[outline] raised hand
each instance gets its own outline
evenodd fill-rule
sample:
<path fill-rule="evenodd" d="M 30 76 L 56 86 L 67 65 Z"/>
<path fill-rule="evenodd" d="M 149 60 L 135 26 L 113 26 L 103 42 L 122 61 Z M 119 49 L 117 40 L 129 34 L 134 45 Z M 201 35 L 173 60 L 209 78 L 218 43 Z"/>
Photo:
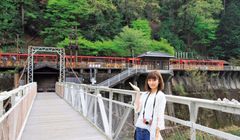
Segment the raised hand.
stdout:
<path fill-rule="evenodd" d="M 138 87 L 134 85 L 130 82 L 129 81 L 130 86 L 136 91 L 140 91 L 139 87 Z"/>

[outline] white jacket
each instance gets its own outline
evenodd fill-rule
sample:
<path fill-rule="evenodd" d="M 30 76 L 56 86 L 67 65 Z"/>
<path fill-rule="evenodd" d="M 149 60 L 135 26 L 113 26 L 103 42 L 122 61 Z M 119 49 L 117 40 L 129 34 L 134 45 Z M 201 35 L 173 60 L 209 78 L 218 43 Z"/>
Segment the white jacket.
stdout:
<path fill-rule="evenodd" d="M 146 92 L 141 95 L 140 100 L 140 106 L 139 110 L 135 110 L 135 112 L 140 112 L 140 114 L 136 124 L 136 127 L 139 127 L 144 129 L 148 129 L 150 133 L 150 140 L 155 140 L 156 134 L 156 128 L 159 127 L 161 131 L 162 130 L 165 129 L 164 112 L 165 112 L 166 100 L 164 93 L 162 91 L 158 91 L 158 95 L 157 93 L 156 98 L 155 104 L 153 117 L 152 121 L 152 125 L 150 127 L 144 124 L 142 120 L 143 116 L 144 115 L 142 115 L 145 102 L 146 98 L 148 93 Z M 162 140 L 161 135 L 160 138 L 157 140 Z M 145 111 L 147 109 L 146 107 Z"/>

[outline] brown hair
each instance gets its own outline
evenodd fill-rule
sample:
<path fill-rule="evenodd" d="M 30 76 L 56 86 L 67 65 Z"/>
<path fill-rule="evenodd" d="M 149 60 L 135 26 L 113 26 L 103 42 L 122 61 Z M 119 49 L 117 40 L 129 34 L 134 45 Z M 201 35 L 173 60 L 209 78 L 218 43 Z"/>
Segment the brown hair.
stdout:
<path fill-rule="evenodd" d="M 163 90 L 164 88 L 164 83 L 161 73 L 158 71 L 151 71 L 148 75 L 145 81 L 145 84 L 144 89 L 147 91 L 151 91 L 151 89 L 148 84 L 148 80 L 150 79 L 154 79 L 154 80 L 158 79 L 159 81 L 158 90 Z"/>

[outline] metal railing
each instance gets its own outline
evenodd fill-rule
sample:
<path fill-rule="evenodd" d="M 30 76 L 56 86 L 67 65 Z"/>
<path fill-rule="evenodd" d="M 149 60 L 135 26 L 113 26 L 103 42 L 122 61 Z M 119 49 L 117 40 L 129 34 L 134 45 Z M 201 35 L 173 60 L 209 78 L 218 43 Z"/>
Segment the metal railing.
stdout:
<path fill-rule="evenodd" d="M 31 109 L 32 104 L 37 92 L 37 84 L 35 83 L 31 83 L 26 85 L 25 85 L 8 92 L 4 92 L 0 93 L 0 139 L 3 140 L 19 140 L 21 137 L 24 128 L 26 123 L 27 118 Z"/>
<path fill-rule="evenodd" d="M 224 66 L 224 70 L 236 71 L 240 71 L 240 66 Z"/>
<path fill-rule="evenodd" d="M 116 84 L 121 81 L 127 78 L 128 77 L 133 75 L 139 72 L 147 72 L 147 69 L 140 69 L 134 68 L 130 68 L 126 70 L 106 80 L 98 84 L 98 86 L 105 86 L 109 87 Z"/>
<path fill-rule="evenodd" d="M 134 118 L 138 115 L 133 113 L 133 101 L 135 97 L 135 91 L 115 89 L 104 87 L 100 87 L 80 84 L 70 83 L 62 83 L 56 88 L 61 88 L 55 91 L 59 92 L 63 92 L 65 100 L 77 111 L 78 111 L 98 129 L 106 135 L 110 139 L 118 140 L 119 139 L 123 139 L 122 136 L 130 136 L 127 138 L 132 139 L 134 134 L 127 135 L 128 132 L 134 132 Z M 196 140 L 196 131 L 200 131 L 218 138 L 221 139 L 236 140 L 240 140 L 240 137 L 235 135 L 205 126 L 196 122 L 199 108 L 204 108 L 233 114 L 240 115 L 240 104 L 238 103 L 226 102 L 210 100 L 193 98 L 185 97 L 178 96 L 166 95 L 167 103 L 174 103 L 186 105 L 188 106 L 190 116 L 189 120 L 184 120 L 173 116 L 165 115 L 165 120 L 172 122 L 176 125 L 181 125 L 190 128 L 190 136 L 187 136 L 192 140 Z M 124 101 L 127 99 L 119 101 L 117 96 L 127 96 L 130 98 L 129 102 Z M 123 131 L 126 129 L 123 129 L 127 127 L 127 131 Z M 105 97 L 102 97 L 107 94 L 105 93 L 109 94 Z M 175 127 L 171 125 L 167 127 Z"/>

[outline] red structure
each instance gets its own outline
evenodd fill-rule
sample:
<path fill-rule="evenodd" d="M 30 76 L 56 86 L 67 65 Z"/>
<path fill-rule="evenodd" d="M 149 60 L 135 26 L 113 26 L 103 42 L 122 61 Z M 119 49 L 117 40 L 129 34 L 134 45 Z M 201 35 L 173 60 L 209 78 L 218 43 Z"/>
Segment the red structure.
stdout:
<path fill-rule="evenodd" d="M 225 61 L 223 60 L 198 60 L 188 59 L 190 60 L 186 59 L 172 59 L 170 62 L 170 66 L 172 69 L 185 70 L 194 70 L 198 69 L 205 70 L 222 70 L 224 69 L 224 65 Z"/>
<path fill-rule="evenodd" d="M 66 67 L 69 68 L 69 67 L 76 68 L 88 68 L 92 67 L 103 68 L 114 68 L 118 69 L 130 67 L 144 67 L 145 63 L 142 63 L 142 58 L 117 57 L 112 57 L 90 56 L 74 56 L 66 55 Z M 211 70 L 223 70 L 225 61 L 223 60 L 196 60 L 190 59 L 192 60 L 184 59 L 170 59 L 170 65 L 169 63 L 171 69 L 180 70 L 192 70 L 196 69 Z M 28 54 L 6 53 L 0 53 L 0 67 L 4 68 L 11 67 L 24 67 L 25 64 L 26 66 L 27 57 L 28 59 Z M 57 64 L 58 60 L 58 55 L 48 54 L 35 54 L 34 57 L 34 63 L 45 63 L 45 62 L 53 64 Z"/>

